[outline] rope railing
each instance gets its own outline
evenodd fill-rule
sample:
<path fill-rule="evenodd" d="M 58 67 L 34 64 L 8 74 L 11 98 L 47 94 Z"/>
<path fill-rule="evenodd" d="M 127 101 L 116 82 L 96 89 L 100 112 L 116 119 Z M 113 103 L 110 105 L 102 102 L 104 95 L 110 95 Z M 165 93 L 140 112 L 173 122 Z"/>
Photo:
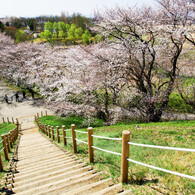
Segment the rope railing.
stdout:
<path fill-rule="evenodd" d="M 193 176 L 191 176 L 184 174 L 176 172 L 161 168 L 151 165 L 136 161 L 128 158 L 127 160 L 130 162 L 131 162 L 144 166 L 154 169 L 168 173 L 183 177 L 190 179 L 191 179 L 195 180 L 195 177 Z"/>
<path fill-rule="evenodd" d="M 5 148 L 4 146 L 0 151 L 0 154 Z"/>
<path fill-rule="evenodd" d="M 145 147 L 161 149 L 190 152 L 195 152 L 195 149 L 182 148 L 163 146 L 144 144 L 142 144 L 130 142 L 130 132 L 128 131 L 123 131 L 122 134 L 122 138 L 114 138 L 96 135 L 93 134 L 93 127 L 88 127 L 87 132 L 83 131 L 75 130 L 75 124 L 71 125 L 71 129 L 65 129 L 65 126 L 62 126 L 62 135 L 59 134 L 59 127 L 56 127 L 56 134 L 54 134 L 54 129 L 52 132 L 52 136 L 57 136 L 57 140 L 59 144 L 60 140 L 61 137 L 65 145 L 67 145 L 66 139 L 72 139 L 73 151 L 75 153 L 77 153 L 77 142 L 80 142 L 88 145 L 89 162 L 92 163 L 94 162 L 94 149 L 102 151 L 108 153 L 116 155 L 121 156 L 121 181 L 125 183 L 128 181 L 128 162 L 136 163 L 137 164 L 151 168 L 161 171 L 190 179 L 195 179 L 195 177 L 193 176 L 188 175 L 176 172 L 158 167 L 140 162 L 137 161 L 129 158 L 130 149 L 130 145 Z M 93 138 L 98 138 L 102 139 L 118 141 L 122 141 L 122 153 L 115 152 L 94 146 L 93 142 Z M 81 139 L 76 138 L 76 133 L 88 134 L 88 142 L 80 140 Z M 72 133 L 72 137 L 66 136 L 66 131 L 71 131 Z M 50 128 L 44 128 L 47 130 L 43 130 L 41 131 L 47 135 L 48 135 L 48 129 Z M 38 124 L 39 126 L 39 122 L 38 118 L 35 118 Z"/>
<path fill-rule="evenodd" d="M 103 149 L 93 146 L 92 147 L 92 148 L 102 151 L 113 154 L 121 156 L 123 154 L 115 152 Z"/>
<path fill-rule="evenodd" d="M 161 146 L 154 145 L 142 144 L 130 142 L 127 143 L 130 145 L 132 145 L 144 147 L 154 148 L 163 149 L 172 150 L 179 151 L 194 152 L 195 152 L 195 149 L 180 148 L 175 147 Z"/>
<path fill-rule="evenodd" d="M 87 134 L 88 132 L 81 131 L 77 130 L 73 130 L 76 132 L 83 133 L 83 134 Z"/>
<path fill-rule="evenodd" d="M 113 138 L 100 136 L 94 135 L 92 135 L 92 137 L 99 138 L 103 139 L 112 140 L 122 141 L 122 138 Z"/>
<path fill-rule="evenodd" d="M 78 139 L 75 140 L 82 143 L 88 144 L 89 143 Z"/>

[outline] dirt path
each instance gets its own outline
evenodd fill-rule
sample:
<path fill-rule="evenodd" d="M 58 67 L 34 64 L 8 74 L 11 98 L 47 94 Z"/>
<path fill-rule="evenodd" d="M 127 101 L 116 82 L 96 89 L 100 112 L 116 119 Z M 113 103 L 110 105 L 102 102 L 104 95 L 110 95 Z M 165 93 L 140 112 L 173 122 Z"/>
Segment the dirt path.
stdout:
<path fill-rule="evenodd" d="M 30 97 L 26 97 L 28 98 L 26 100 L 22 100 L 22 96 L 20 93 L 20 102 L 16 102 L 15 99 L 15 97 L 11 103 L 11 98 L 16 92 L 12 90 L 8 87 L 1 81 L 0 82 L 0 124 L 2 121 L 2 117 L 10 117 L 18 118 L 22 120 L 22 122 L 27 122 L 38 112 L 45 111 L 47 110 L 48 114 L 53 114 L 50 110 L 45 109 L 43 106 L 43 100 L 34 100 Z M 7 94 L 9 99 L 9 104 L 6 103 L 4 99 L 5 94 Z"/>

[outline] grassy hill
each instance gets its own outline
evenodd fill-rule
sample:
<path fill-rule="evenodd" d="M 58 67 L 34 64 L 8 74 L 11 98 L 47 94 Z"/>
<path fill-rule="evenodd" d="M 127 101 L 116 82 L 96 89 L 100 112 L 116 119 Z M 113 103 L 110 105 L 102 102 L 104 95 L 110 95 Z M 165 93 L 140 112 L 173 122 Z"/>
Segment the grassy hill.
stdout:
<path fill-rule="evenodd" d="M 131 142 L 164 146 L 187 148 L 194 148 L 195 130 L 195 121 L 176 121 L 152 123 L 140 123 L 135 125 L 135 123 L 128 123 L 130 124 L 121 123 L 111 126 L 103 126 L 101 121 L 96 120 L 96 124 L 92 119 L 92 124 L 88 123 L 84 129 L 86 119 L 81 118 L 63 118 L 51 116 L 45 116 L 40 118 L 40 121 L 45 124 L 56 126 L 66 125 L 66 129 L 70 129 L 71 120 L 80 131 L 86 131 L 87 126 L 94 126 L 94 134 L 107 137 L 122 137 L 122 130 L 129 130 L 131 133 Z M 132 189 L 134 194 L 151 193 L 155 194 L 158 193 L 165 193 L 176 194 L 182 192 L 185 194 L 193 194 L 195 187 L 193 180 L 188 179 L 166 173 L 131 163 L 129 163 L 129 183 L 125 186 Z M 134 146 L 130 145 L 130 158 L 134 160 L 170 170 L 193 176 L 195 175 L 194 171 L 195 160 L 193 152 L 186 152 L 149 148 Z M 105 178 L 111 176 L 116 182 L 120 182 L 120 169 L 121 157 L 119 156 L 95 150 L 94 154 L 95 158 L 95 162 L 93 166 L 99 170 L 103 171 Z M 104 140 L 98 138 L 94 138 L 94 146 L 104 149 L 116 152 L 121 153 L 121 141 Z M 78 146 L 78 156 L 88 162 L 88 150 L 87 145 L 77 142 Z M 87 134 L 76 133 L 77 139 L 87 142 Z M 68 145 L 64 149 L 72 151 L 72 140 L 68 139 Z M 67 136 L 71 137 L 71 132 L 67 130 Z M 59 146 L 64 147 L 62 141 Z"/>

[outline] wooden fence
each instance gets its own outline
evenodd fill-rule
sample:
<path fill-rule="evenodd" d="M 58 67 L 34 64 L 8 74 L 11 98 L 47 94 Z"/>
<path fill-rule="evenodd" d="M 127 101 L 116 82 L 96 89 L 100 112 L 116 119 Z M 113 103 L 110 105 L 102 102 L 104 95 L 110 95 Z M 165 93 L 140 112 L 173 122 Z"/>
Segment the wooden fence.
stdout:
<path fill-rule="evenodd" d="M 11 122 L 17 125 L 16 126 L 16 127 L 8 132 L 8 133 L 1 135 L 1 139 L 0 144 L 1 142 L 3 146 L 4 147 L 0 149 L 0 171 L 2 172 L 4 170 L 3 167 L 2 157 L 1 153 L 4 152 L 4 156 L 6 160 L 9 160 L 9 153 L 11 153 L 11 148 L 13 148 L 13 145 L 16 140 L 18 137 L 19 131 L 19 127 L 20 125 L 18 120 L 17 118 L 15 122 L 12 116 L 12 120 L 11 121 L 8 117 L 7 120 L 7 122 Z M 5 122 L 6 122 L 4 117 L 2 117 L 2 121 Z"/>
<path fill-rule="evenodd" d="M 62 126 L 61 130 L 57 125 L 56 130 L 56 134 L 54 134 L 54 127 L 49 125 L 47 125 L 40 123 L 39 118 L 39 117 L 38 113 L 36 117 L 35 115 L 35 120 L 38 125 L 40 130 L 50 138 L 55 141 L 55 135 L 59 144 L 62 140 L 65 146 L 66 144 L 67 146 L 67 139 L 72 139 L 73 151 L 75 153 L 77 153 L 77 141 L 88 145 L 89 162 L 92 163 L 94 162 L 94 149 L 100 150 L 109 153 L 121 156 L 121 182 L 127 183 L 128 179 L 128 172 L 129 162 L 141 165 L 150 168 L 154 169 L 186 178 L 195 180 L 195 177 L 193 176 L 188 175 L 172 171 L 158 167 L 139 162 L 129 158 L 129 155 L 130 145 L 134 145 L 142 147 L 156 148 L 170 150 L 180 151 L 191 152 L 195 152 L 195 149 L 180 148 L 174 147 L 161 146 L 153 145 L 142 144 L 130 142 L 130 132 L 128 131 L 123 131 L 122 134 L 122 138 L 114 138 L 99 136 L 93 134 L 93 127 L 88 127 L 87 132 L 76 130 L 74 124 L 71 125 L 71 129 L 65 129 L 65 126 Z M 99 138 L 102 139 L 113 140 L 122 141 L 122 153 L 118 153 L 103 149 L 94 146 L 93 143 L 93 137 Z M 82 133 L 87 134 L 88 138 L 88 142 L 83 141 L 76 138 L 76 133 Z M 66 134 L 67 130 L 72 132 L 72 137 L 67 137 Z M 62 135 L 60 135 L 59 131 L 62 131 Z M 40 115 L 43 116 L 43 114 Z"/>
<path fill-rule="evenodd" d="M 118 155 L 121 155 L 121 182 L 127 182 L 128 178 L 128 162 L 127 158 L 129 157 L 129 151 L 128 142 L 130 139 L 130 132 L 128 131 L 123 131 L 122 136 L 122 138 L 110 138 L 108 139 L 117 140 L 121 140 L 122 142 L 122 154 L 113 152 L 106 150 L 101 149 L 93 146 L 93 137 L 104 138 L 106 137 L 97 136 L 93 135 L 93 128 L 91 127 L 87 128 L 87 132 L 81 131 L 76 130 L 74 124 L 71 125 L 71 129 L 65 129 L 64 125 L 60 130 L 58 125 L 55 127 L 56 135 L 54 132 L 54 127 L 49 125 L 43 124 L 39 121 L 39 115 L 38 113 L 36 117 L 35 115 L 35 120 L 38 125 L 38 126 L 42 133 L 46 134 L 46 135 L 54 141 L 56 137 L 58 144 L 62 141 L 65 146 L 67 145 L 67 139 L 72 139 L 73 148 L 73 152 L 77 154 L 77 141 L 81 142 L 88 145 L 89 162 L 94 164 L 94 149 L 99 149 L 104 151 L 107 152 Z M 85 142 L 76 138 L 76 132 L 79 133 L 84 133 L 88 135 L 88 142 Z M 72 137 L 67 137 L 66 134 L 67 130 L 72 132 Z M 62 131 L 62 135 L 60 135 L 60 131 Z M 42 113 L 41 116 L 43 116 Z"/>

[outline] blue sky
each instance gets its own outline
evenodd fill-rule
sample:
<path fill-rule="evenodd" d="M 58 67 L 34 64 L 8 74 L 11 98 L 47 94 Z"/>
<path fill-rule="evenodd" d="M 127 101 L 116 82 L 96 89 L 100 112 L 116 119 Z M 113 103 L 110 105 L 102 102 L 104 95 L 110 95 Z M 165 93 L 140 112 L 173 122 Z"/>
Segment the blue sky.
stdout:
<path fill-rule="evenodd" d="M 88 16 L 93 16 L 94 10 L 103 10 L 106 8 L 114 7 L 114 6 L 118 5 L 122 7 L 126 7 L 133 6 L 136 4 L 138 6 L 146 5 L 155 6 L 156 3 L 155 0 L 95 0 L 97 1 L 91 0 L 0 0 L 0 18 L 8 16 L 8 17 L 12 16 L 21 17 L 33 17 L 43 15 L 58 15 L 60 16 L 62 11 L 69 14 L 70 16 L 73 12 L 78 13 L 82 13 L 80 14 L 90 17 Z"/>

